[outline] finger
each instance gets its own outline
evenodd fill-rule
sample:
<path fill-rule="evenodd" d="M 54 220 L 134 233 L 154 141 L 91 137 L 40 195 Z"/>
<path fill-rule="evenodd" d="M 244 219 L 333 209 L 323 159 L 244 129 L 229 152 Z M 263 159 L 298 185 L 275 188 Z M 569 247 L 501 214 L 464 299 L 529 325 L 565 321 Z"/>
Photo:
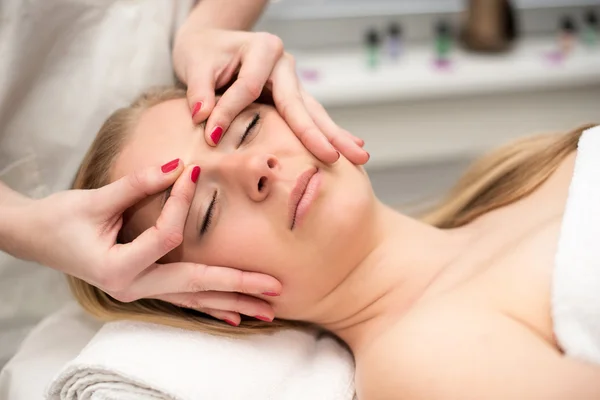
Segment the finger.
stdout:
<path fill-rule="evenodd" d="M 130 174 L 112 183 L 94 191 L 93 196 L 93 202 L 99 212 L 113 216 L 124 212 L 128 208 L 145 198 L 166 189 L 175 182 L 183 170 L 183 163 L 178 159 L 166 163 L 160 167 L 151 167 L 137 170 Z"/>
<path fill-rule="evenodd" d="M 225 92 L 217 103 L 207 122 L 205 134 L 208 144 L 216 144 L 236 116 L 260 96 L 264 86 L 272 72 L 274 66 L 283 53 L 283 46 L 280 39 L 273 35 L 259 33 L 249 45 L 246 51 L 242 54 L 240 71 L 236 80 Z"/>
<path fill-rule="evenodd" d="M 130 243 L 113 246 L 109 255 L 109 265 L 119 271 L 127 271 L 135 277 L 143 270 L 180 245 L 183 239 L 183 232 L 188 213 L 194 196 L 196 185 L 194 179 L 198 179 L 199 167 L 190 164 L 184 171 L 174 185 L 170 195 L 165 204 L 154 226 L 145 231 Z"/>
<path fill-rule="evenodd" d="M 335 124 L 321 104 L 317 102 L 314 98 L 305 92 L 303 92 L 303 98 L 307 108 L 312 118 L 333 146 L 352 163 L 359 165 L 364 165 L 369 159 L 369 155 L 355 140 L 356 138 L 348 132 Z"/>
<path fill-rule="evenodd" d="M 369 161 L 370 157 L 369 153 L 367 152 L 361 147 L 349 136 L 341 134 L 332 134 L 329 140 L 333 146 L 341 152 L 348 160 L 354 164 L 359 165 L 364 165 Z"/>
<path fill-rule="evenodd" d="M 193 122 L 197 124 L 207 119 L 214 108 L 215 104 L 215 82 L 216 78 L 209 68 L 203 68 L 197 66 L 188 74 L 187 93 L 187 99 Z"/>
<path fill-rule="evenodd" d="M 272 81 L 272 89 L 274 101 L 277 109 L 280 114 L 306 148 L 318 158 L 325 163 L 334 163 L 340 156 L 323 134 L 314 123 L 305 106 L 300 90 L 293 61 L 289 56 L 282 57 L 273 70 Z"/>
<path fill-rule="evenodd" d="M 226 267 L 208 266 L 201 264 L 180 262 L 168 264 L 158 264 L 140 274 L 129 288 L 130 301 L 141 298 L 174 293 L 189 293 L 209 291 L 237 292 L 256 295 L 263 295 L 272 297 L 280 294 L 282 287 L 278 280 L 270 276 L 258 273 L 248 272 Z"/>
<path fill-rule="evenodd" d="M 187 308 L 198 310 L 209 309 L 233 312 L 253 317 L 261 320 L 270 321 L 274 320 L 274 312 L 271 306 L 265 301 L 246 295 L 237 293 L 217 292 L 200 292 L 196 293 L 185 293 L 167 294 L 153 297 L 165 301 Z"/>
<path fill-rule="evenodd" d="M 211 309 L 203 309 L 201 311 L 219 320 L 221 320 L 228 324 L 232 326 L 238 326 L 241 321 L 241 316 L 237 313 L 226 311 Z"/>

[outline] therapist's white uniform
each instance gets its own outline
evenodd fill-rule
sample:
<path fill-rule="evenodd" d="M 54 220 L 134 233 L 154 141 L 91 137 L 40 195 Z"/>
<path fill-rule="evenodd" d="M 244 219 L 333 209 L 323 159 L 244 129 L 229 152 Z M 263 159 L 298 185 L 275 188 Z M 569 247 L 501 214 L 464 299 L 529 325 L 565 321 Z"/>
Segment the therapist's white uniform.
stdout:
<path fill-rule="evenodd" d="M 69 187 L 80 162 L 102 123 L 116 108 L 126 105 L 148 86 L 172 84 L 174 80 L 171 62 L 171 46 L 174 33 L 189 12 L 194 0 L 0 0 L 0 180 L 14 189 L 31 197 L 42 197 Z M 11 357 L 26 334 L 42 317 L 55 310 L 69 298 L 63 276 L 53 270 L 17 260 L 0 251 L 0 367 Z M 31 232 L 31 235 L 44 235 L 44 232 Z"/>

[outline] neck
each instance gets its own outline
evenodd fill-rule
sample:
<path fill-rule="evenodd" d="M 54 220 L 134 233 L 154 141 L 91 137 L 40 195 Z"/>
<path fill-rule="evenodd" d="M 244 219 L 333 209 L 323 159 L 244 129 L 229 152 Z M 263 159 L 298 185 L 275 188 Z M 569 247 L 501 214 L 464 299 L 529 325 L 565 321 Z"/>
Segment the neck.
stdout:
<path fill-rule="evenodd" d="M 463 252 L 471 236 L 466 229 L 442 230 L 400 214 L 381 204 L 376 213 L 376 219 L 378 238 L 369 253 L 335 289 L 319 304 L 311 321 L 333 332 L 346 342 L 355 353 L 401 315 L 410 309 L 417 301 L 430 293 L 434 284 L 449 264 Z"/>

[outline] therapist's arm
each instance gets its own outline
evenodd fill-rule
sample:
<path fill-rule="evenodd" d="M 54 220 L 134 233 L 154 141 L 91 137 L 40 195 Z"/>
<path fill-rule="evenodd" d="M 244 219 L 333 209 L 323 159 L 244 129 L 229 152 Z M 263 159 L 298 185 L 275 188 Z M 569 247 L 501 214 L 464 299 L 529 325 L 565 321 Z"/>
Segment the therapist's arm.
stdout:
<path fill-rule="evenodd" d="M 262 13 L 268 1 L 266 0 L 200 0 L 188 17 L 188 21 L 203 27 L 208 28 L 234 30 L 249 30 L 256 22 Z"/>
<path fill-rule="evenodd" d="M 179 160 L 175 170 L 154 166 L 136 171 L 110 184 L 94 190 L 69 190 L 55 193 L 41 199 L 30 199 L 18 194 L 0 182 L 0 249 L 16 257 L 37 262 L 83 280 L 99 288 L 117 300 L 128 302 L 143 298 L 154 298 L 197 309 L 220 319 L 228 320 L 235 325 L 239 324 L 241 313 L 252 316 L 259 315 L 272 320 L 275 316 L 269 303 L 262 299 L 237 293 L 269 296 L 281 293 L 281 284 L 274 278 L 261 274 L 188 262 L 161 264 L 157 261 L 181 244 L 185 225 L 196 187 L 192 172 L 196 166 L 192 165 L 185 166 Z M 154 225 L 127 244 L 118 243 L 117 238 L 123 222 L 122 215 L 127 209 L 150 195 L 162 192 L 172 186 L 171 194 Z"/>
<path fill-rule="evenodd" d="M 18 251 L 17 247 L 19 239 L 22 235 L 22 228 L 19 223 L 18 209 L 32 200 L 14 191 L 0 181 L 0 250 L 15 256 Z"/>

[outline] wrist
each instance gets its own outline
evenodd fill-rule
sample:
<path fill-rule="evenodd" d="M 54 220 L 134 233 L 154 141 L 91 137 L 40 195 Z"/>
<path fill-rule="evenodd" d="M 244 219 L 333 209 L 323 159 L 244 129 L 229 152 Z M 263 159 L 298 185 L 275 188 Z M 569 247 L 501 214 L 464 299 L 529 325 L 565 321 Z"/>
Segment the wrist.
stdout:
<path fill-rule="evenodd" d="M 0 250 L 4 251 L 18 258 L 28 259 L 32 260 L 30 246 L 32 230 L 28 227 L 31 225 L 31 209 L 30 204 L 35 201 L 23 196 L 13 198 L 9 201 L 5 198 L 2 204 L 0 204 L 0 214 L 2 217 L 0 224 Z"/>

